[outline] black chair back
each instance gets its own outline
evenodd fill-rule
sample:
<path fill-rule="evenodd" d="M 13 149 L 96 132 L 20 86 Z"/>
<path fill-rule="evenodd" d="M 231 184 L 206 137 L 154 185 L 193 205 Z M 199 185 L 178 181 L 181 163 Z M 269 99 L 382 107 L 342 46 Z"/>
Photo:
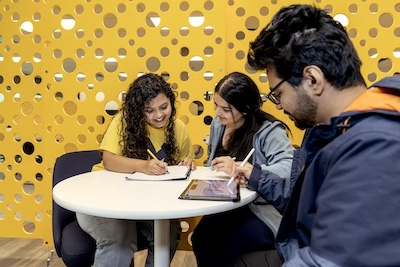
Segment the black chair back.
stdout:
<path fill-rule="evenodd" d="M 95 249 L 96 249 L 95 242 L 89 235 L 80 228 L 77 222 L 75 212 L 67 210 L 61 207 L 53 201 L 52 227 L 54 244 L 57 255 L 63 259 L 64 263 L 68 266 L 91 266 L 93 262 Z M 87 150 L 68 153 L 57 158 L 54 166 L 52 187 L 63 180 L 82 173 L 90 172 L 93 166 L 101 161 L 101 156 L 98 150 Z"/>

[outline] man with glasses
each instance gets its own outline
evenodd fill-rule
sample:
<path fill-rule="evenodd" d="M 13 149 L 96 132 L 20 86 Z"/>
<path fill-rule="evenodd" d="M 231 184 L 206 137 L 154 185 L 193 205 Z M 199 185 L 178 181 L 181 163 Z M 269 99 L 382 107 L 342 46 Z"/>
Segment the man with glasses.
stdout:
<path fill-rule="evenodd" d="M 250 45 L 248 63 L 255 69 L 266 70 L 271 88 L 268 98 L 295 122 L 297 127 L 308 130 L 300 150 L 302 157 L 293 160 L 292 175 L 292 195 L 286 207 L 277 237 L 277 248 L 285 266 L 400 266 L 400 181 L 400 77 L 386 77 L 368 89 L 360 71 L 361 61 L 344 28 L 323 10 L 309 5 L 292 5 L 281 9 Z M 236 167 L 234 174 L 240 180 L 254 178 L 253 170 L 246 167 Z"/>

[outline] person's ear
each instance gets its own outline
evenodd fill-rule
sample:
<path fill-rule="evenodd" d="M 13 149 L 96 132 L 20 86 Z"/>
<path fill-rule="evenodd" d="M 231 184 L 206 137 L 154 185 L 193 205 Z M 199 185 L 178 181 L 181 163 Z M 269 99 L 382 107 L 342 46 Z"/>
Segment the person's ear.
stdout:
<path fill-rule="evenodd" d="M 314 65 L 309 65 L 311 66 L 306 66 L 303 71 L 303 76 L 305 80 L 306 85 L 310 88 L 313 93 L 317 95 L 321 95 L 323 93 L 325 80 L 324 79 L 324 75 L 322 71 L 319 67 Z"/>

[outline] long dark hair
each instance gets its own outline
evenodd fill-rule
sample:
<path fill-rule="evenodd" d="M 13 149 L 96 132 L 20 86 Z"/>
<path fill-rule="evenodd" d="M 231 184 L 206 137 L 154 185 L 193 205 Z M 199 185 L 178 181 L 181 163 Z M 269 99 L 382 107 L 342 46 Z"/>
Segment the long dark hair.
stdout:
<path fill-rule="evenodd" d="M 123 138 L 123 149 L 122 154 L 127 157 L 141 159 L 147 159 L 148 157 L 147 151 L 149 142 L 146 124 L 145 109 L 149 102 L 160 93 L 164 93 L 170 101 L 171 103 L 172 112 L 166 128 L 166 142 L 163 147 L 168 156 L 168 164 L 176 164 L 179 151 L 176 145 L 176 140 L 174 130 L 176 110 L 175 106 L 176 96 L 169 84 L 165 81 L 163 77 L 153 73 L 149 73 L 139 77 L 130 85 L 129 89 L 121 108 L 122 116 L 121 114 L 122 126 L 123 126 L 120 133 Z"/>
<path fill-rule="evenodd" d="M 215 93 L 217 93 L 226 101 L 244 115 L 244 124 L 231 133 L 226 149 L 236 156 L 238 160 L 243 160 L 248 152 L 252 147 L 253 136 L 260 128 L 265 121 L 275 122 L 279 120 L 270 114 L 265 112 L 261 108 L 263 103 L 257 86 L 253 80 L 248 76 L 239 72 L 232 72 L 219 81 L 215 88 Z M 281 121 L 283 127 L 290 132 L 288 126 Z"/>

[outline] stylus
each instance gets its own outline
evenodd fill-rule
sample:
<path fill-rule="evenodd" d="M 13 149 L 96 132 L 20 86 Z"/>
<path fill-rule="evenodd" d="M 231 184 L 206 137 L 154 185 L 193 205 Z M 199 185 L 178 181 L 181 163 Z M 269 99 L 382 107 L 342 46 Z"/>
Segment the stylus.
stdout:
<path fill-rule="evenodd" d="M 250 157 L 251 157 L 255 150 L 255 148 L 252 148 L 245 158 L 240 165 L 240 167 L 243 167 L 248 161 Z M 231 177 L 229 181 L 228 182 L 227 186 L 228 186 L 234 181 L 235 177 Z"/>

